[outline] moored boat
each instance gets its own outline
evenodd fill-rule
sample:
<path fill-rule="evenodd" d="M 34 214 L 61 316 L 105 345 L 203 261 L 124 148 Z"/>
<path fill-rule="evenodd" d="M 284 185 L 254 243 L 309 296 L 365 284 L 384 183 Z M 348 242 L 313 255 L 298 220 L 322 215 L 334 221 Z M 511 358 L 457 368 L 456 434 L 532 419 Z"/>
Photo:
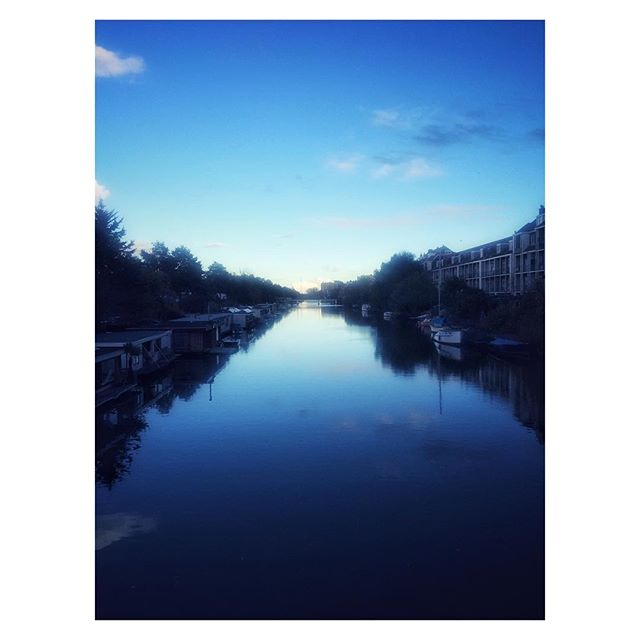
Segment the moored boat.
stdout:
<path fill-rule="evenodd" d="M 447 319 L 443 316 L 439 315 L 429 320 L 429 326 L 433 334 L 438 331 L 447 330 L 449 329 L 448 323 Z"/>
<path fill-rule="evenodd" d="M 435 343 L 435 347 L 438 354 L 443 357 L 450 360 L 458 361 L 462 361 L 463 357 L 462 353 L 462 349 L 460 345 L 453 345 L 449 344 Z"/>
<path fill-rule="evenodd" d="M 463 331 L 459 329 L 444 329 L 435 332 L 432 336 L 433 341 L 438 343 L 450 345 L 461 345 L 463 341 Z"/>

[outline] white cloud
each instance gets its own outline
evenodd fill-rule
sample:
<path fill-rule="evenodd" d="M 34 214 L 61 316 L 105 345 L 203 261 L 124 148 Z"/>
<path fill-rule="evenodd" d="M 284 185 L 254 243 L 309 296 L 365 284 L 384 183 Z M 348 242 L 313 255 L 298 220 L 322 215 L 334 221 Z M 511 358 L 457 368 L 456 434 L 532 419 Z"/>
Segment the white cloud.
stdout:
<path fill-rule="evenodd" d="M 206 248 L 221 248 L 226 246 L 226 244 L 222 242 L 210 242 L 205 245 Z"/>
<path fill-rule="evenodd" d="M 110 194 L 110 192 L 105 186 L 101 184 L 96 180 L 95 183 L 95 200 L 96 204 L 101 200 L 106 200 Z"/>
<path fill-rule="evenodd" d="M 144 69 L 144 61 L 140 56 L 121 57 L 116 53 L 96 45 L 95 50 L 95 72 L 97 77 L 115 77 L 130 74 L 141 73 Z"/>
<path fill-rule="evenodd" d="M 407 130 L 417 128 L 426 115 L 423 108 L 402 109 L 396 108 L 387 108 L 385 109 L 377 109 L 372 111 L 371 122 L 374 126 L 403 130 Z"/>
<path fill-rule="evenodd" d="M 410 181 L 440 176 L 444 172 L 438 167 L 431 164 L 421 157 L 416 157 L 403 160 L 392 157 L 388 159 L 378 159 L 378 163 L 371 172 L 373 179 L 383 179 L 391 177 L 405 181 Z"/>
<path fill-rule="evenodd" d="M 151 242 L 143 240 L 134 240 L 133 248 L 135 254 L 140 255 L 143 250 L 148 252 L 152 252 L 153 245 Z"/>
<path fill-rule="evenodd" d="M 330 158 L 327 164 L 330 168 L 340 172 L 346 173 L 354 171 L 358 166 L 362 160 L 362 156 L 356 154 L 348 156 Z"/>
<path fill-rule="evenodd" d="M 372 171 L 372 176 L 377 179 L 385 178 L 390 176 L 395 170 L 394 165 L 389 163 L 382 163 Z"/>
<path fill-rule="evenodd" d="M 388 109 L 373 110 L 372 120 L 373 124 L 379 126 L 387 126 L 391 127 L 396 126 L 400 123 L 400 116 L 399 111 Z"/>
<path fill-rule="evenodd" d="M 410 160 L 403 165 L 403 180 L 415 180 L 430 177 L 436 177 L 442 175 L 442 172 L 439 168 L 428 163 L 422 158 L 415 158 Z"/>

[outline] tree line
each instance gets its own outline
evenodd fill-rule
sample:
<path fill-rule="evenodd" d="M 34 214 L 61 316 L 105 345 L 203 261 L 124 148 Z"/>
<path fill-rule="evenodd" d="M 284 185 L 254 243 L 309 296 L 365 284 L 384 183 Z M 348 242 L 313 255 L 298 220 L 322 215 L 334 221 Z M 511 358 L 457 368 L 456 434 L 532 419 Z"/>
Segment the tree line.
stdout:
<path fill-rule="evenodd" d="M 164 242 L 154 242 L 150 250 L 143 250 L 136 256 L 133 241 L 127 240 L 123 220 L 116 211 L 107 209 L 102 201 L 95 206 L 95 255 L 96 323 L 131 324 L 147 320 L 165 320 L 181 316 L 185 313 L 203 313 L 236 304 L 250 305 L 275 301 L 279 299 L 300 297 L 299 292 L 254 275 L 230 273 L 221 263 L 214 262 L 204 270 L 200 262 L 186 246 L 180 246 L 170 250 Z"/>
<path fill-rule="evenodd" d="M 477 288 L 467 285 L 464 280 L 456 277 L 448 279 L 442 284 L 440 294 L 430 275 L 425 272 L 420 262 L 411 253 L 403 252 L 394 255 L 371 275 L 361 276 L 349 282 L 335 282 L 323 291 L 316 289 L 308 291 L 305 298 L 336 298 L 340 304 L 351 305 L 369 304 L 379 310 L 392 311 L 414 316 L 427 312 L 437 313 L 439 298 L 442 311 L 454 322 L 494 333 L 509 334 L 531 343 L 541 345 L 544 341 L 544 289 L 541 283 L 521 296 L 492 296 Z"/>

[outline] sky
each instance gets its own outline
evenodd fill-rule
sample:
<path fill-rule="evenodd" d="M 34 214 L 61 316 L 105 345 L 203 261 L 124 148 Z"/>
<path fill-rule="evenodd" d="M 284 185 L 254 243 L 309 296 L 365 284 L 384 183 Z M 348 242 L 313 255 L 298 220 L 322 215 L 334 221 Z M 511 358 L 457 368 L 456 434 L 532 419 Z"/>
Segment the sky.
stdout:
<path fill-rule="evenodd" d="M 200 260 L 204 268 L 217 261 L 234 273 L 251 273 L 302 291 L 326 281 L 347 280 L 371 273 L 396 252 L 409 251 L 417 256 L 441 244 L 456 251 L 506 236 L 534 218 L 544 199 L 544 27 L 543 21 L 356 21 L 350 22 L 96 21 L 96 196 L 123 218 L 127 234 L 140 251 L 161 240 L 171 248 L 185 244 Z"/>

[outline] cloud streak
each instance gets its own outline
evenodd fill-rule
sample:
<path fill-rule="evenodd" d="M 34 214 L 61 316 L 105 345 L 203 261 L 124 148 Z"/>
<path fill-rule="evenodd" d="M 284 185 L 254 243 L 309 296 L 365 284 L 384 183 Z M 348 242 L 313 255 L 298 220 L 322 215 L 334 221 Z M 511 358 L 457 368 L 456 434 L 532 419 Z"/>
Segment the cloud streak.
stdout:
<path fill-rule="evenodd" d="M 205 245 L 206 248 L 218 248 L 227 247 L 226 243 L 220 242 L 211 242 L 206 244 Z"/>
<path fill-rule="evenodd" d="M 466 123 L 442 124 L 431 124 L 423 126 L 418 135 L 413 137 L 416 141 L 429 146 L 442 147 L 482 140 L 494 140 L 500 138 L 500 130 L 496 127 L 487 124 L 476 122 L 470 122 Z"/>
<path fill-rule="evenodd" d="M 438 168 L 428 163 L 422 158 L 414 158 L 403 165 L 402 170 L 402 179 L 409 181 L 418 180 L 424 178 L 442 176 L 442 171 Z"/>
<path fill-rule="evenodd" d="M 404 158 L 393 157 L 378 157 L 374 159 L 378 164 L 371 172 L 372 177 L 378 180 L 393 177 L 403 181 L 412 181 L 441 176 L 443 172 L 441 168 L 429 162 L 421 156 Z"/>
<path fill-rule="evenodd" d="M 418 108 L 407 110 L 402 110 L 398 108 L 386 108 L 382 109 L 376 109 L 372 111 L 371 122 L 374 126 L 379 127 L 402 130 L 415 128 L 423 117 L 423 110 Z"/>
<path fill-rule="evenodd" d="M 96 205 L 100 200 L 106 200 L 110 194 L 110 192 L 105 186 L 101 184 L 95 179 L 95 201 Z"/>
<path fill-rule="evenodd" d="M 122 57 L 115 52 L 111 51 L 100 46 L 96 45 L 95 50 L 95 71 L 96 77 L 117 77 L 132 74 L 138 74 L 143 72 L 145 67 L 144 61 L 141 57 L 137 56 Z"/>
<path fill-rule="evenodd" d="M 327 162 L 327 166 L 331 169 L 343 173 L 350 173 L 356 170 L 362 161 L 362 156 L 358 154 L 351 154 L 353 155 L 338 157 L 332 157 Z"/>

